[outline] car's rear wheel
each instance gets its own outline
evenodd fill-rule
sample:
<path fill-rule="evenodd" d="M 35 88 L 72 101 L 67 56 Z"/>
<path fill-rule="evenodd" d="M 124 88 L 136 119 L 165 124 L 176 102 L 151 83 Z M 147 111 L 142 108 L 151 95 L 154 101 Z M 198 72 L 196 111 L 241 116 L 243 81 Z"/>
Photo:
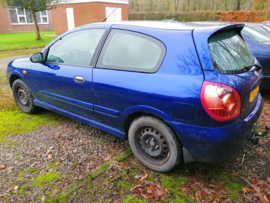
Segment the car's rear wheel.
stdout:
<path fill-rule="evenodd" d="M 33 98 L 28 88 L 24 82 L 20 79 L 18 79 L 13 83 L 12 88 L 13 96 L 17 105 L 20 109 L 22 111 L 29 114 L 33 113 L 35 111 L 35 107 L 33 102 Z"/>
<path fill-rule="evenodd" d="M 166 172 L 173 169 L 180 161 L 181 153 L 181 149 L 180 144 L 177 139 L 175 135 L 169 127 L 164 123 L 158 119 L 150 116 L 143 116 L 134 120 L 131 125 L 128 132 L 129 140 L 130 145 L 133 153 L 140 162 L 145 166 L 150 169 L 154 171 L 161 172 Z"/>

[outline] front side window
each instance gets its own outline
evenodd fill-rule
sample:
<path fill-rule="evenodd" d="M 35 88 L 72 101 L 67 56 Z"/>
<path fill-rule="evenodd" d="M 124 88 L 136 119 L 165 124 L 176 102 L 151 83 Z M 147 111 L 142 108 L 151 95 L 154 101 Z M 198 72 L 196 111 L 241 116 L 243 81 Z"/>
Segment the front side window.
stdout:
<path fill-rule="evenodd" d="M 99 60 L 97 66 L 101 68 L 105 68 L 123 70 L 143 72 L 156 72 L 160 66 L 162 62 L 165 55 L 165 46 L 161 42 L 154 38 L 141 34 L 133 32 L 120 30 L 112 30 L 104 46 Z"/>
<path fill-rule="evenodd" d="M 213 65 L 218 72 L 225 73 L 234 73 L 241 72 L 245 70 L 244 68 L 249 65 L 252 64 L 253 60 L 254 59 L 246 45 L 242 39 L 235 31 L 231 30 L 229 31 L 223 31 L 215 34 L 210 37 L 208 41 Z"/>
<path fill-rule="evenodd" d="M 98 45 L 106 29 L 93 29 L 89 30 L 78 31 L 63 37 L 51 46 L 48 52 L 46 62 L 51 63 L 59 63 L 69 65 L 90 66 L 93 56 Z"/>
<path fill-rule="evenodd" d="M 31 10 L 26 9 L 22 9 L 15 7 L 11 8 L 9 8 L 9 12 L 10 16 L 11 24 L 33 24 L 33 19 L 32 15 Z M 36 17 L 38 25 L 39 24 L 47 24 L 49 23 L 47 11 L 46 10 L 42 11 L 36 12 Z"/>

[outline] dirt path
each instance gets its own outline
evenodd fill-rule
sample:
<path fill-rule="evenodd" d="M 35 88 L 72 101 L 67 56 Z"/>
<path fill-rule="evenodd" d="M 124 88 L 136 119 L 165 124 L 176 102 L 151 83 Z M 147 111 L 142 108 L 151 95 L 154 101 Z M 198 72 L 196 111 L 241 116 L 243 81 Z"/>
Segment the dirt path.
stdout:
<path fill-rule="evenodd" d="M 27 57 L 30 55 L 26 55 L 24 56 L 15 56 L 3 58 L 0 58 L 0 68 L 6 68 L 8 63 L 11 61 L 19 58 Z"/>

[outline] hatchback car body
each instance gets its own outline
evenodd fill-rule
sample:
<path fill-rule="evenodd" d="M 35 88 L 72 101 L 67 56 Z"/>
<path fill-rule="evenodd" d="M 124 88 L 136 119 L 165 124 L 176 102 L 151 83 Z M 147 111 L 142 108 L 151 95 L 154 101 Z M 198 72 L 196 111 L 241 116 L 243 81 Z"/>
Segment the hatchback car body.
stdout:
<path fill-rule="evenodd" d="M 80 27 L 61 35 L 39 53 L 34 54 L 29 58 L 19 59 L 8 63 L 7 77 L 13 92 L 14 98 L 20 109 L 27 113 L 33 113 L 36 107 L 42 107 L 72 118 L 103 130 L 124 139 L 128 138 L 133 153 L 142 164 L 155 171 L 164 172 L 171 170 L 184 158 L 185 164 L 192 161 L 211 162 L 222 161 L 242 149 L 254 129 L 254 125 L 261 113 L 263 105 L 262 97 L 259 92 L 259 86 L 263 78 L 262 71 L 258 62 L 250 53 L 242 39 L 240 32 L 245 25 L 191 26 L 175 22 L 137 22 L 128 21 L 113 23 L 100 23 L 87 25 Z"/>

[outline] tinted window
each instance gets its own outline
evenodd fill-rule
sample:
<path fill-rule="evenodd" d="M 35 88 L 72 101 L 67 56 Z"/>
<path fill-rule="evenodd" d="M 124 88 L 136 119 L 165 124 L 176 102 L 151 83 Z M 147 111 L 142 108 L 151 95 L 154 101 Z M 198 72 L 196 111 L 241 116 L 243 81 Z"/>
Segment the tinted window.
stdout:
<path fill-rule="evenodd" d="M 50 49 L 47 56 L 47 62 L 61 63 L 69 65 L 89 66 L 91 62 L 94 53 L 99 42 L 105 31 L 105 29 L 92 29 L 90 30 L 86 30 L 75 32 L 63 37 L 50 47 Z"/>
<path fill-rule="evenodd" d="M 156 72 L 163 60 L 165 53 L 165 48 L 163 44 L 159 41 L 151 37 L 141 34 L 128 31 L 112 30 L 107 40 L 101 53 L 101 56 L 98 62 L 98 67 L 105 68 L 124 70 L 136 71 L 143 72 Z"/>
<path fill-rule="evenodd" d="M 234 31 L 227 31 L 223 32 L 220 32 L 214 35 L 209 38 L 209 46 L 213 64 L 217 71 L 225 73 L 234 73 L 243 71 L 245 66 L 250 65 L 253 61 L 253 57 L 250 52 L 246 45 L 240 36 Z"/>
<path fill-rule="evenodd" d="M 261 43 L 266 42 L 270 42 L 270 38 L 253 29 L 248 27 L 243 27 L 245 28 L 241 31 L 241 35 L 242 34 L 251 39 L 257 42 Z"/>

